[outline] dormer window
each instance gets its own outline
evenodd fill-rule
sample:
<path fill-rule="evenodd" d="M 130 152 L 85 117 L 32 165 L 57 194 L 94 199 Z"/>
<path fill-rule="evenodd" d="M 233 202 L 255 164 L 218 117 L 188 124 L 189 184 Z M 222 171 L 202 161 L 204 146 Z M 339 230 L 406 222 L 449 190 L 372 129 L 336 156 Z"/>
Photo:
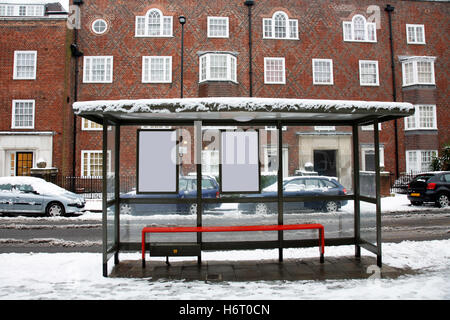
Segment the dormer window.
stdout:
<path fill-rule="evenodd" d="M 344 41 L 365 42 L 377 42 L 376 33 L 376 24 L 371 22 L 367 22 L 365 17 L 361 15 L 355 15 L 352 19 L 352 21 L 343 21 L 343 33 Z"/>
<path fill-rule="evenodd" d="M 298 39 L 298 19 L 289 19 L 286 13 L 279 11 L 275 12 L 272 18 L 263 18 L 263 38 L 268 39 Z"/>
<path fill-rule="evenodd" d="M 145 16 L 136 16 L 135 35 L 137 37 L 171 37 L 173 28 L 173 16 L 164 16 L 160 10 L 156 9 L 150 9 Z"/>

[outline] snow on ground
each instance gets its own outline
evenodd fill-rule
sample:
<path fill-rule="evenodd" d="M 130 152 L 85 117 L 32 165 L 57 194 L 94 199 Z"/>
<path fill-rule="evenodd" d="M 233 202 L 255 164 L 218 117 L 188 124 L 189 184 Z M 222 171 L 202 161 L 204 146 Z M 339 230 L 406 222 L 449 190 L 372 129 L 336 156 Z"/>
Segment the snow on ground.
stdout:
<path fill-rule="evenodd" d="M 286 300 L 317 299 L 329 300 L 340 299 L 386 299 L 390 300 L 405 299 L 433 299 L 446 300 L 450 299 L 450 240 L 417 242 L 407 241 L 395 244 L 389 243 L 383 244 L 383 261 L 386 265 L 402 268 L 410 268 L 419 272 L 415 275 L 407 275 L 394 279 L 369 279 L 357 280 L 293 281 L 212 282 L 206 283 L 202 281 L 160 280 L 152 282 L 145 279 L 106 278 L 102 276 L 102 254 L 86 253 L 60 253 L 0 254 L 0 299 L 22 299 L 113 300 L 117 299 L 136 300 L 158 299 L 171 300 L 179 299 L 196 300 Z M 254 250 L 231 252 L 205 252 L 203 256 L 204 261 L 213 260 L 227 260 L 231 255 L 235 259 L 256 260 L 267 258 L 273 259 L 276 254 L 271 250 Z M 297 256 L 312 257 L 317 256 L 317 248 L 285 249 L 286 258 Z M 354 246 L 341 246 L 339 247 L 327 247 L 327 256 L 354 255 Z M 121 254 L 121 259 L 139 259 L 139 253 Z M 371 255 L 363 250 L 362 255 Z M 112 269 L 112 261 L 108 266 Z"/>
<path fill-rule="evenodd" d="M 399 243 L 383 243 L 383 263 L 392 267 L 409 268 L 418 271 L 416 275 L 405 275 L 395 279 L 369 279 L 357 280 L 228 282 L 207 283 L 200 281 L 160 281 L 151 282 L 146 279 L 128 279 L 108 278 L 102 277 L 102 255 L 97 253 L 38 253 L 20 254 L 16 253 L 0 254 L 0 300 L 23 299 L 112 300 L 116 299 L 137 300 L 157 299 L 220 300 L 253 300 L 346 299 L 387 299 L 391 300 L 404 299 L 433 299 L 446 300 L 450 299 L 450 240 L 433 241 L 406 241 Z M 203 252 L 202 256 L 204 261 L 234 259 L 251 260 L 272 259 L 278 255 L 272 250 L 255 250 L 251 251 L 219 252 Z M 404 194 L 393 197 L 382 198 L 382 206 L 384 214 L 401 211 L 421 211 L 420 207 L 412 207 Z M 87 209 L 92 210 L 78 217 L 62 217 L 57 219 L 101 220 L 101 212 L 94 212 L 102 207 L 100 201 L 90 201 Z M 317 257 L 317 248 L 284 249 L 284 257 Z M 326 256 L 350 256 L 354 254 L 354 246 L 326 247 Z M 121 253 L 120 258 L 124 260 L 140 260 L 140 253 Z M 372 254 L 362 249 L 363 258 Z M 107 263 L 110 270 L 113 266 L 112 259 Z M 426 210 L 435 210 L 430 206 Z M 5 216 L 1 219 L 11 219 Z M 188 257 L 178 259 L 193 259 Z"/>

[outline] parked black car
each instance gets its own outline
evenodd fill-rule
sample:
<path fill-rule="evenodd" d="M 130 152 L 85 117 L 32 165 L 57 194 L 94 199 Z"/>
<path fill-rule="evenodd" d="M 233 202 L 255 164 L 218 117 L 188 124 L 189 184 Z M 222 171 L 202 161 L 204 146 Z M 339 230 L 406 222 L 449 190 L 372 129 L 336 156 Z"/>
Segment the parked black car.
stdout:
<path fill-rule="evenodd" d="M 310 196 L 335 196 L 346 195 L 347 191 L 336 179 L 324 176 L 295 176 L 283 178 L 283 197 Z M 284 212 L 289 213 L 294 213 L 300 210 L 322 210 L 326 212 L 335 212 L 347 204 L 347 200 L 316 200 L 318 201 L 298 202 L 284 202 Z M 265 214 L 277 212 L 278 203 L 272 203 L 262 202 L 260 203 L 240 203 L 238 207 L 241 212 L 246 213 Z M 277 183 L 275 183 L 262 190 L 261 194 L 245 194 L 244 197 L 277 197 Z"/>
<path fill-rule="evenodd" d="M 441 171 L 439 172 L 428 172 L 417 175 L 408 185 L 408 198 L 413 205 L 421 205 L 425 202 L 432 202 L 439 207 L 446 207 L 450 205 L 450 171 Z"/>

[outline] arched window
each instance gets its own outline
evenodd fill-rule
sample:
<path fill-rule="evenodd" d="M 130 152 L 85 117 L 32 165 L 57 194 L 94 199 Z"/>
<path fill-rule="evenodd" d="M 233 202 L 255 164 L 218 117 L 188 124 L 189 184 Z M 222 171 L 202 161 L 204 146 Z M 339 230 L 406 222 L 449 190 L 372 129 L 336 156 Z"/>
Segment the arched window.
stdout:
<path fill-rule="evenodd" d="M 371 22 L 367 22 L 366 18 L 361 15 L 355 15 L 352 19 L 352 21 L 343 21 L 343 27 L 344 41 L 349 41 L 370 42 L 376 42 L 376 24 Z"/>
<path fill-rule="evenodd" d="M 355 40 L 359 41 L 363 41 L 365 40 L 366 28 L 366 22 L 363 16 L 355 16 L 353 19 L 354 41 Z"/>
<path fill-rule="evenodd" d="M 160 10 L 156 9 L 150 9 L 145 16 L 137 16 L 136 18 L 135 35 L 139 37 L 168 37 L 172 36 L 173 22 L 173 16 L 164 16 Z"/>
<path fill-rule="evenodd" d="M 286 24 L 287 20 L 284 13 L 280 12 L 275 14 L 273 19 L 274 21 L 275 38 L 285 38 L 286 36 L 286 31 L 287 27 Z"/>
<path fill-rule="evenodd" d="M 277 10 L 271 18 L 263 18 L 263 38 L 282 39 L 298 39 L 298 19 L 289 19 L 286 13 Z"/>

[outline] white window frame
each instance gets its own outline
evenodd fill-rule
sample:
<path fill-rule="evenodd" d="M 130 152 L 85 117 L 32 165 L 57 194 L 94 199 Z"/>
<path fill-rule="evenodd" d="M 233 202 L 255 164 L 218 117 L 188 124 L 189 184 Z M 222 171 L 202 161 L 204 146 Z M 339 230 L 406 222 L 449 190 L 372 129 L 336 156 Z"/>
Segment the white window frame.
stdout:
<path fill-rule="evenodd" d="M 142 129 L 155 130 L 161 130 L 172 129 L 172 126 L 161 126 L 147 125 L 143 125 L 139 127 Z"/>
<path fill-rule="evenodd" d="M 436 57 L 422 56 L 412 57 L 400 57 L 400 61 L 402 62 L 402 73 L 403 87 L 414 85 L 435 85 L 435 70 L 434 66 Z M 426 82 L 420 81 L 419 76 L 419 72 L 418 63 L 430 63 L 430 70 L 431 74 L 430 76 L 431 82 Z M 408 71 L 411 71 L 412 75 L 409 75 Z"/>
<path fill-rule="evenodd" d="M 372 125 L 365 125 L 361 126 L 361 130 L 364 131 L 373 131 L 374 129 L 373 123 Z M 378 130 L 380 131 L 382 130 L 382 126 L 381 123 L 378 123 Z"/>
<path fill-rule="evenodd" d="M 351 21 L 343 21 L 343 38 L 344 42 L 365 42 L 376 43 L 377 41 L 376 22 L 367 22 L 367 19 L 363 16 L 358 14 L 353 17 Z M 364 22 L 364 39 L 357 39 L 355 29 L 355 23 L 356 19 L 360 19 L 362 18 Z M 373 39 L 369 39 L 371 30 L 373 33 Z"/>
<path fill-rule="evenodd" d="M 314 126 L 314 130 L 317 131 L 336 131 L 335 126 Z"/>
<path fill-rule="evenodd" d="M 14 129 L 34 129 L 35 125 L 35 100 L 13 100 L 12 103 L 12 109 L 11 124 L 11 128 Z M 24 126 L 16 125 L 16 104 L 19 103 L 32 103 L 32 125 L 30 126 Z"/>
<path fill-rule="evenodd" d="M 173 16 L 164 16 L 161 10 L 155 8 L 151 8 L 153 9 L 148 10 L 144 16 L 135 16 L 135 37 L 173 37 Z M 149 15 L 154 12 L 160 14 L 159 30 L 158 34 L 149 34 Z M 165 22 L 169 23 L 168 33 L 165 33 Z M 139 28 L 143 23 L 144 25 L 143 29 Z"/>
<path fill-rule="evenodd" d="M 101 125 L 95 126 L 98 124 L 90 120 L 83 118 L 82 119 L 81 130 L 84 131 L 101 131 L 103 130 L 103 126 Z"/>
<path fill-rule="evenodd" d="M 237 60 L 235 56 L 230 53 L 225 53 L 220 52 L 216 53 L 207 53 L 200 55 L 199 60 L 199 83 L 207 81 L 229 81 L 237 83 Z M 211 78 L 211 56 L 226 56 L 226 76 L 223 78 Z M 204 70 L 204 75 L 202 74 Z"/>
<path fill-rule="evenodd" d="M 272 145 L 273 144 L 269 144 L 264 146 L 263 145 L 263 149 L 264 165 L 261 174 L 268 175 L 277 174 L 279 168 L 278 166 L 272 170 L 270 172 L 269 167 L 269 153 L 274 153 L 271 155 L 278 158 L 278 146 L 276 144 Z M 289 168 L 289 148 L 284 146 L 282 147 L 283 157 L 283 178 L 288 176 Z M 278 159 L 276 160 L 278 163 Z"/>
<path fill-rule="evenodd" d="M 220 166 L 219 168 L 220 158 L 219 150 L 213 150 L 203 149 L 201 155 L 202 153 L 202 174 L 215 176 L 219 176 Z"/>
<path fill-rule="evenodd" d="M 374 146 L 364 146 L 362 147 L 361 148 L 361 171 L 366 171 L 366 159 L 365 157 L 366 153 L 370 152 L 374 154 L 375 150 Z M 379 148 L 379 159 L 380 161 L 379 165 L 380 167 L 384 167 L 384 145 L 380 145 Z"/>
<path fill-rule="evenodd" d="M 379 86 L 379 74 L 378 61 L 374 60 L 359 60 L 359 70 L 360 86 Z M 376 79 L 375 83 L 367 83 L 363 82 L 362 69 L 362 65 L 364 64 L 371 64 L 375 65 L 375 72 Z"/>
<path fill-rule="evenodd" d="M 103 19 L 97 19 L 93 21 L 91 25 L 91 30 L 96 34 L 100 35 L 105 33 L 108 29 L 108 23 Z M 105 29 L 102 31 L 97 31 L 95 25 L 95 24 L 99 23 L 104 23 L 104 25 Z"/>
<path fill-rule="evenodd" d="M 277 127 L 278 126 L 265 126 L 265 130 L 267 131 L 271 131 L 278 130 Z M 282 131 L 286 131 L 287 130 L 287 126 L 282 126 Z"/>
<path fill-rule="evenodd" d="M 142 61 L 142 83 L 172 83 L 172 56 L 143 56 Z M 151 76 L 152 74 L 152 70 L 151 68 L 153 59 L 163 59 L 163 68 L 164 80 L 153 80 Z"/>
<path fill-rule="evenodd" d="M 332 85 L 334 84 L 333 67 L 333 60 L 331 59 L 312 59 L 312 68 L 313 84 L 316 85 Z M 330 81 L 328 82 L 318 82 L 316 79 L 316 69 L 315 62 L 325 62 L 329 63 L 330 69 Z"/>
<path fill-rule="evenodd" d="M 37 66 L 37 51 L 35 50 L 30 50 L 26 51 L 14 51 L 14 59 L 13 80 L 36 80 Z M 27 77 L 28 76 L 20 76 L 17 71 L 18 66 L 19 68 L 18 61 L 18 55 L 20 54 L 33 54 L 34 56 L 33 63 L 33 67 L 34 69 L 32 75 Z"/>
<path fill-rule="evenodd" d="M 229 38 L 229 18 L 227 17 L 212 16 L 208 16 L 207 19 L 207 32 L 208 38 Z M 225 34 L 221 35 L 212 35 L 211 32 L 211 23 L 215 20 L 221 20 L 225 21 Z"/>
<path fill-rule="evenodd" d="M 22 17 L 27 16 L 29 17 L 44 16 L 45 12 L 45 8 L 44 5 L 37 5 L 29 4 L 31 5 L 23 4 L 16 4 L 8 3 L 6 4 L 0 4 L 0 17 L 11 16 L 20 16 Z M 25 12 L 21 11 L 25 9 Z"/>
<path fill-rule="evenodd" d="M 282 11 L 276 11 L 271 18 L 264 18 L 262 23 L 263 27 L 263 39 L 274 39 L 295 40 L 299 40 L 298 23 L 298 19 L 290 19 L 286 13 Z M 276 27 L 275 26 L 275 19 L 278 14 L 283 14 L 285 21 L 285 26 L 286 33 L 285 37 L 277 37 L 275 31 Z"/>
<path fill-rule="evenodd" d="M 264 83 L 267 84 L 286 84 L 286 79 L 285 62 L 285 58 L 283 57 L 265 57 L 264 60 Z M 268 75 L 268 64 L 270 61 L 279 62 L 281 62 L 282 69 L 281 72 L 281 80 L 279 81 L 270 81 Z"/>
<path fill-rule="evenodd" d="M 90 155 L 96 153 L 94 154 L 99 154 L 103 155 L 103 151 L 101 150 L 81 150 L 81 162 L 80 160 L 81 165 L 81 169 L 80 176 L 85 177 L 97 177 L 101 178 L 102 174 L 98 176 L 98 175 L 94 176 L 92 174 L 90 166 L 88 166 L 88 170 L 87 175 L 84 175 L 84 170 L 86 165 L 84 162 L 84 155 L 87 154 L 89 155 L 88 163 L 90 160 Z M 112 173 L 110 172 L 111 166 L 111 152 L 109 149 L 107 152 L 107 173 Z M 103 159 L 102 157 L 101 164 L 103 167 Z M 102 167 L 102 171 L 103 173 L 103 169 Z"/>
<path fill-rule="evenodd" d="M 423 158 L 423 153 L 429 153 L 433 154 L 434 152 L 434 156 L 438 156 L 438 151 L 436 150 L 407 150 L 405 159 L 406 161 L 406 171 L 409 172 L 417 173 L 431 171 L 431 168 L 428 168 L 424 169 L 423 166 L 424 164 L 422 160 Z M 411 162 L 410 155 L 414 155 L 416 163 L 412 164 Z"/>
<path fill-rule="evenodd" d="M 437 130 L 437 122 L 436 105 L 415 105 L 415 113 L 409 117 L 405 117 L 405 131 L 414 130 Z M 432 111 L 432 126 L 423 126 L 421 125 L 421 121 L 424 110 L 420 110 L 423 108 L 429 108 L 431 107 L 432 108 L 431 113 Z"/>
<path fill-rule="evenodd" d="M 83 83 L 112 83 L 113 81 L 113 56 L 84 56 L 83 65 Z M 104 64 L 105 68 L 104 73 L 104 79 L 102 80 L 92 80 L 93 74 L 92 63 L 94 59 L 104 59 Z M 110 69 L 108 75 L 107 72 L 107 68 L 108 60 L 110 60 Z M 89 69 L 88 71 L 87 64 L 88 60 L 89 62 Z"/>
<path fill-rule="evenodd" d="M 423 24 L 406 24 L 406 32 L 407 44 L 426 44 L 425 37 L 425 28 Z M 418 41 L 417 38 L 418 32 L 420 32 L 422 39 L 422 41 Z M 412 29 L 414 36 L 412 39 L 410 36 L 410 30 L 408 29 Z"/>

